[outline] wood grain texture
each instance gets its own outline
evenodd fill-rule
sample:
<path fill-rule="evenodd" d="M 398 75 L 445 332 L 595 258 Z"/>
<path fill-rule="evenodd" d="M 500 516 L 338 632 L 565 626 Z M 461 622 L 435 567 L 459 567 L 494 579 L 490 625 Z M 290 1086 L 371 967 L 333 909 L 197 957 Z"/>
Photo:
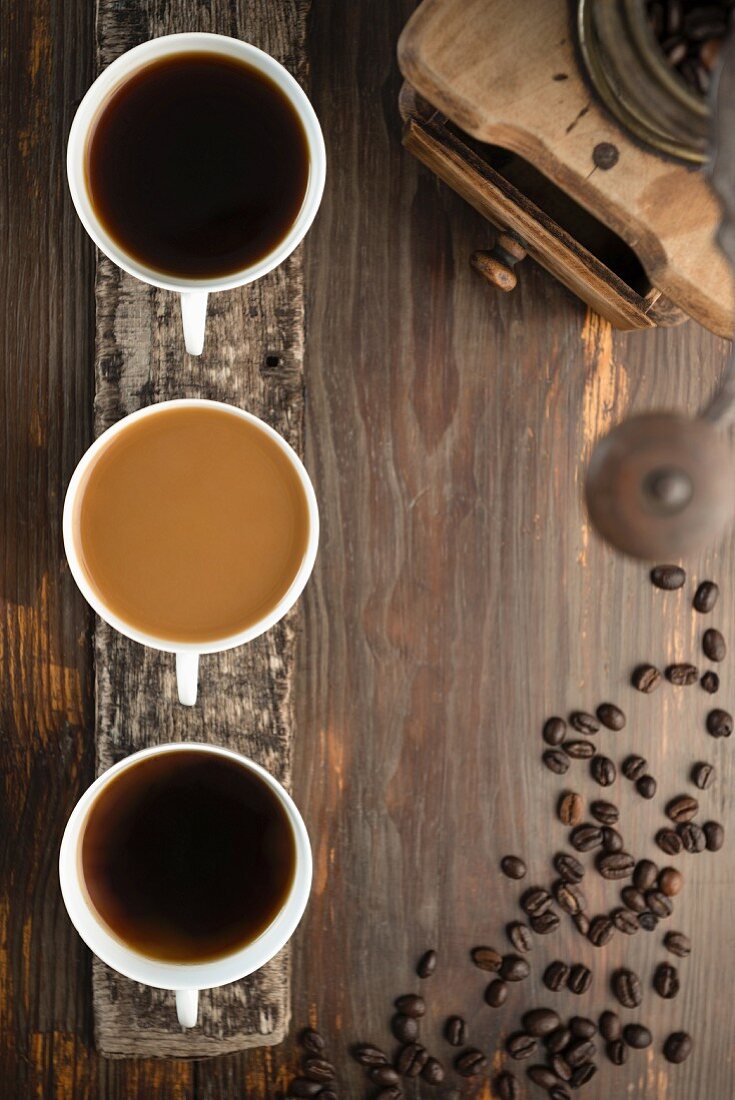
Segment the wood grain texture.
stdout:
<path fill-rule="evenodd" d="M 549 855 L 564 837 L 552 814 L 560 783 L 540 767 L 539 727 L 545 715 L 613 697 L 630 713 L 624 733 L 603 735 L 614 759 L 641 745 L 660 784 L 655 804 L 644 803 L 619 781 L 611 791 L 624 813 L 623 830 L 635 852 L 655 854 L 651 841 L 666 799 L 686 787 L 687 762 L 696 757 L 719 764 L 719 782 L 701 803 L 733 833 L 733 742 L 713 742 L 700 728 L 705 705 L 700 689 L 663 689 L 650 700 L 635 696 L 626 681 L 636 660 L 695 655 L 703 625 L 688 610 L 688 591 L 667 596 L 650 588 L 644 567 L 613 555 L 589 530 L 580 499 L 584 463 L 598 435 L 628 412 L 663 407 L 695 410 L 710 395 L 728 354 L 726 343 L 693 324 L 646 333 L 616 334 L 544 272 L 530 264 L 512 295 L 491 294 L 468 266 L 469 252 L 483 244 L 484 220 L 402 150 L 395 45 L 412 0 L 315 0 L 307 28 L 312 97 L 325 129 L 330 168 L 323 207 L 306 242 L 306 460 L 320 500 L 323 536 L 315 573 L 305 593 L 304 637 L 298 646 L 293 786 L 314 842 L 316 887 L 293 944 L 293 1020 L 285 1043 L 200 1061 L 100 1058 L 93 1043 L 89 955 L 65 918 L 54 865 L 65 819 L 93 775 L 93 704 L 88 614 L 62 563 L 60 503 L 75 462 L 92 437 L 91 257 L 64 190 L 62 133 L 91 75 L 92 28 L 78 3 L 33 9 L 48 32 L 51 67 L 30 92 L 32 11 L 14 0 L 12 65 L 1 68 L 4 171 L 2 335 L 2 641 L 0 853 L 0 1081 L 7 1096 L 83 1100 L 262 1100 L 280 1097 L 298 1066 L 296 1033 L 307 1021 L 322 1026 L 338 1068 L 340 1096 L 358 1099 L 368 1090 L 347 1049 L 361 1038 L 388 1044 L 392 998 L 416 985 L 414 958 L 431 943 L 441 951 L 438 975 L 421 988 L 427 998 L 426 1042 L 449 1063 L 440 1028 L 449 1012 L 465 1011 L 476 1042 L 492 1054 L 532 1000 L 586 1013 L 607 1005 L 606 976 L 623 944 L 619 938 L 602 956 L 583 944 L 578 956 L 595 960 L 595 983 L 584 998 L 548 994 L 539 983 L 544 960 L 577 955 L 580 942 L 568 926 L 534 946 L 532 979 L 514 990 L 506 1011 L 494 1013 L 482 1003 L 483 980 L 466 955 L 478 941 L 505 943 L 504 924 L 515 917 L 518 887 L 498 874 L 498 859 L 513 850 L 529 860 L 529 882 L 550 880 Z M 735 978 L 732 908 L 735 848 L 730 835 L 721 854 L 678 860 L 688 878 L 673 920 L 695 940 L 678 1000 L 665 1007 L 647 986 L 640 1016 L 655 1030 L 655 1049 L 601 1070 L 586 1096 L 664 1100 L 730 1100 L 735 1090 L 733 1022 L 728 992 Z M 735 544 L 731 535 L 687 567 L 693 579 L 709 573 L 723 584 L 716 624 L 733 633 Z M 688 1065 L 669 1069 L 657 1052 L 670 1023 L 689 1025 L 698 1045 Z M 660 935 L 639 933 L 630 944 L 631 957 L 646 975 L 662 956 Z M 31 167 L 16 152 L 26 127 L 39 138 Z M 732 710 L 735 681 L 728 661 L 720 698 Z M 584 768 L 570 772 L 568 785 L 592 794 Z M 611 895 L 601 883 L 588 891 L 596 912 Z M 32 431 L 40 401 L 45 429 L 41 445 Z M 57 194 L 59 219 L 44 217 Z M 490 1100 L 486 1079 L 473 1092 Z"/>
<path fill-rule="evenodd" d="M 253 412 L 279 431 L 298 452 L 303 442 L 303 261 L 300 252 L 256 284 L 211 297 L 204 354 L 200 359 L 185 355 L 178 297 L 136 281 L 99 254 L 96 284 L 96 358 L 95 429 L 98 434 L 131 411 L 165 399 L 196 396 L 225 401 Z M 199 704 L 187 709 L 177 701 L 173 657 L 140 647 L 99 621 L 95 633 L 97 770 L 102 771 L 118 760 L 149 744 L 195 740 L 225 745 L 255 759 L 288 785 L 291 777 L 292 705 L 295 629 L 297 610 L 276 627 L 248 646 L 202 658 Z M 290 959 L 288 947 L 269 964 L 245 980 L 201 994 L 198 1028 L 182 1033 L 176 1021 L 172 994 L 131 983 L 95 959 L 93 965 L 95 1028 L 99 1050 L 108 1055 L 198 1056 L 281 1042 L 290 1018 Z M 123 20 L 118 3 L 99 3 L 97 13 L 98 63 L 100 69 L 143 40 L 184 29 L 215 31 L 247 39 L 284 62 L 299 80 L 306 78 L 304 7 L 253 1 L 222 13 L 192 9 L 190 21 L 166 4 L 128 6 Z"/>
<path fill-rule="evenodd" d="M 625 132 L 597 101 L 580 71 L 572 5 L 563 0 L 538 0 L 529 19 L 528 7 L 511 0 L 424 0 L 401 36 L 398 55 L 404 75 L 421 95 L 473 137 L 516 151 L 609 225 L 637 252 L 653 285 L 690 315 L 722 335 L 732 336 L 735 307 L 732 272 L 712 239 L 719 220 L 719 205 L 702 173 L 646 150 Z M 621 155 L 611 170 L 596 170 L 592 150 L 601 142 L 613 143 Z"/>

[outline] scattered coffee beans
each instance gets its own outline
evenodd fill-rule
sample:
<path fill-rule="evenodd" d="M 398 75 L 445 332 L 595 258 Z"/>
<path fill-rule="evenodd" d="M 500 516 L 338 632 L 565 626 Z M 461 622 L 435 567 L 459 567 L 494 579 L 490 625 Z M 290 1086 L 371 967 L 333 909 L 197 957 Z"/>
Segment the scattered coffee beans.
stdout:
<path fill-rule="evenodd" d="M 553 1009 L 547 1008 L 531 1009 L 523 1015 L 522 1020 L 523 1029 L 530 1035 L 537 1038 L 541 1038 L 553 1032 L 559 1028 L 561 1022 L 559 1016 Z"/>
<path fill-rule="evenodd" d="M 535 1052 L 538 1046 L 538 1042 L 536 1038 L 524 1031 L 520 1031 L 512 1034 L 506 1039 L 505 1049 L 510 1056 L 517 1060 L 524 1060 L 532 1056 Z"/>
<path fill-rule="evenodd" d="M 633 886 L 627 886 L 621 890 L 621 897 L 626 907 L 639 915 L 646 910 L 646 904 L 644 894 Z"/>
<path fill-rule="evenodd" d="M 559 749 L 549 749 L 543 753 L 542 758 L 543 762 L 547 768 L 555 774 L 562 775 L 568 771 L 570 765 L 568 756 L 564 752 Z"/>
<path fill-rule="evenodd" d="M 561 961 L 557 960 L 549 964 L 546 969 L 543 976 L 543 981 L 547 988 L 552 991 L 557 992 L 566 987 L 570 972 L 570 967 Z"/>
<path fill-rule="evenodd" d="M 648 1028 L 640 1024 L 627 1024 L 623 1031 L 623 1036 L 625 1041 L 628 1046 L 634 1049 L 644 1049 L 651 1045 L 652 1039 L 652 1034 Z"/>
<path fill-rule="evenodd" d="M 717 602 L 719 594 L 719 588 L 716 583 L 709 581 L 704 581 L 699 584 L 693 600 L 693 607 L 699 612 L 705 614 L 711 612 Z"/>
<path fill-rule="evenodd" d="M 600 1016 L 598 1022 L 599 1030 L 602 1037 L 608 1041 L 614 1041 L 620 1038 L 622 1034 L 622 1025 L 618 1014 L 610 1010 L 606 1010 Z"/>
<path fill-rule="evenodd" d="M 601 876 L 608 880 L 617 880 L 629 878 L 636 863 L 632 855 L 623 851 L 616 852 L 607 852 L 597 857 L 596 864 L 597 869 Z"/>
<path fill-rule="evenodd" d="M 646 760 L 642 757 L 635 754 L 631 754 L 625 758 L 621 767 L 622 772 L 624 776 L 632 781 L 636 781 L 646 772 L 648 765 Z"/>
<path fill-rule="evenodd" d="M 590 811 L 592 815 L 597 821 L 606 826 L 613 826 L 619 821 L 619 811 L 616 805 L 608 801 L 600 800 L 594 800 L 590 806 Z"/>
<path fill-rule="evenodd" d="M 508 987 L 505 981 L 497 979 L 489 984 L 485 992 L 485 1000 L 488 1005 L 496 1008 L 501 1006 L 507 1000 L 508 992 Z"/>
<path fill-rule="evenodd" d="M 554 868 L 563 880 L 570 883 L 579 883 L 584 876 L 585 871 L 583 866 L 580 861 L 570 854 L 561 852 L 555 855 L 553 861 Z"/>
<path fill-rule="evenodd" d="M 617 930 L 626 935 L 632 935 L 639 931 L 639 924 L 637 914 L 626 908 L 619 907 L 613 910 L 611 914 L 611 918 Z"/>
<path fill-rule="evenodd" d="M 704 851 L 706 846 L 706 837 L 702 828 L 692 821 L 677 826 L 677 832 L 681 840 L 683 848 L 688 852 L 692 854 L 698 854 Z"/>
<path fill-rule="evenodd" d="M 658 830 L 655 839 L 658 846 L 666 855 L 675 855 L 682 851 L 682 841 L 678 833 L 669 827 Z"/>
<path fill-rule="evenodd" d="M 575 826 L 581 822 L 584 812 L 584 799 L 580 794 L 573 792 L 566 792 L 560 796 L 557 810 L 559 819 L 565 826 Z"/>
<path fill-rule="evenodd" d="M 654 931 L 658 924 L 659 918 L 651 911 L 647 909 L 638 915 L 639 927 L 645 931 L 650 932 Z"/>
<path fill-rule="evenodd" d="M 685 570 L 678 566 L 668 564 L 653 567 L 650 573 L 650 579 L 655 587 L 665 590 L 673 590 L 681 588 L 684 585 L 686 578 Z"/>
<path fill-rule="evenodd" d="M 673 897 L 680 893 L 683 883 L 683 876 L 680 871 L 672 867 L 666 867 L 661 872 L 658 878 L 658 883 L 660 891 L 668 897 Z"/>
<path fill-rule="evenodd" d="M 524 980 L 527 978 L 530 972 L 530 967 L 527 960 L 517 955 L 509 954 L 504 957 L 502 963 L 500 972 L 501 976 L 505 981 L 516 982 Z"/>
<path fill-rule="evenodd" d="M 606 1048 L 606 1053 L 609 1059 L 614 1065 L 619 1066 L 623 1065 L 627 1059 L 627 1048 L 622 1039 L 615 1039 L 607 1043 Z"/>
<path fill-rule="evenodd" d="M 433 949 L 429 949 L 420 958 L 416 968 L 417 974 L 420 978 L 425 979 L 433 975 L 436 969 L 437 961 L 437 952 Z"/>
<path fill-rule="evenodd" d="M 424 998 L 416 994 L 404 994 L 396 999 L 394 1003 L 398 1012 L 403 1014 L 408 1017 L 417 1018 L 424 1017 L 426 1010 Z"/>
<path fill-rule="evenodd" d="M 531 931 L 527 925 L 522 922 L 511 922 L 506 929 L 510 942 L 516 951 L 527 953 L 533 948 L 533 941 Z"/>
<path fill-rule="evenodd" d="M 668 963 L 661 963 L 656 969 L 654 973 L 653 984 L 655 990 L 663 999 L 673 999 L 679 992 L 680 984 L 677 971 L 675 967 Z"/>
<path fill-rule="evenodd" d="M 583 711 L 574 711 L 569 718 L 569 724 L 578 732 L 588 735 L 594 735 L 599 731 L 600 725 L 597 719 L 592 715 Z"/>
<path fill-rule="evenodd" d="M 590 851 L 602 845 L 602 831 L 599 827 L 589 824 L 581 824 L 572 829 L 569 839 L 571 844 L 577 851 L 584 852 Z"/>
<path fill-rule="evenodd" d="M 709 821 L 702 827 L 705 835 L 706 847 L 709 851 L 714 852 L 719 851 L 722 847 L 724 843 L 724 829 L 722 825 L 713 821 Z"/>
<path fill-rule="evenodd" d="M 701 676 L 700 684 L 704 691 L 710 694 L 714 694 L 719 690 L 720 682 L 718 674 L 712 670 L 708 670 Z"/>
<path fill-rule="evenodd" d="M 417 1019 L 399 1013 L 393 1016 L 391 1023 L 391 1031 L 395 1038 L 400 1042 L 406 1044 L 414 1042 L 418 1037 L 419 1031 L 419 1027 Z"/>
<path fill-rule="evenodd" d="M 633 875 L 633 884 L 637 890 L 644 892 L 652 888 L 656 882 L 659 874 L 658 867 L 651 860 L 643 859 L 636 863 Z"/>
<path fill-rule="evenodd" d="M 483 1072 L 488 1066 L 488 1060 L 481 1051 L 475 1048 L 468 1048 L 456 1057 L 454 1064 L 455 1068 L 460 1075 L 466 1077 L 473 1077 Z"/>
<path fill-rule="evenodd" d="M 548 891 L 542 887 L 534 886 L 526 890 L 523 894 L 520 900 L 521 907 L 528 916 L 537 916 L 547 911 L 552 906 L 552 898 Z"/>
<path fill-rule="evenodd" d="M 662 890 L 651 890 L 646 893 L 645 897 L 648 910 L 654 914 L 659 919 L 665 919 L 670 916 L 673 911 L 673 904 L 667 895 Z"/>
<path fill-rule="evenodd" d="M 657 789 L 657 783 L 654 777 L 647 775 L 642 775 L 636 782 L 636 789 L 641 796 L 646 799 L 651 799 L 655 796 Z"/>
<path fill-rule="evenodd" d="M 665 676 L 670 683 L 675 686 L 689 686 L 697 682 L 699 675 L 698 669 L 694 665 L 686 663 L 668 665 L 665 671 Z"/>
<path fill-rule="evenodd" d="M 444 1035 L 447 1040 L 452 1046 L 459 1047 L 463 1046 L 467 1040 L 467 1028 L 466 1021 L 461 1016 L 453 1015 L 448 1018 L 445 1025 Z"/>
<path fill-rule="evenodd" d="M 443 1066 L 439 1060 L 434 1057 L 429 1057 L 423 1067 L 421 1074 L 422 1078 L 428 1083 L 432 1085 L 440 1084 L 444 1081 L 445 1075 L 445 1071 Z"/>
<path fill-rule="evenodd" d="M 678 957 L 683 958 L 689 956 L 691 949 L 691 942 L 688 936 L 681 932 L 669 931 L 664 938 L 664 945 L 667 950 Z"/>
<path fill-rule="evenodd" d="M 615 931 L 615 927 L 612 921 L 607 915 L 602 914 L 595 917 L 591 920 L 588 936 L 589 941 L 596 947 L 602 947 L 609 943 L 613 936 Z"/>
<path fill-rule="evenodd" d="M 715 738 L 729 738 L 733 730 L 733 719 L 730 713 L 717 707 L 708 713 L 706 721 L 706 727 L 708 732 Z"/>
<path fill-rule="evenodd" d="M 564 741 L 562 748 L 567 756 L 573 759 L 591 759 L 595 754 L 595 748 L 593 743 L 589 741 L 580 740 Z"/>
<path fill-rule="evenodd" d="M 493 1083 L 494 1091 L 495 1095 L 501 1100 L 519 1100 L 521 1093 L 521 1088 L 517 1079 L 512 1073 L 504 1072 L 499 1075 Z"/>
<path fill-rule="evenodd" d="M 600 785 L 606 787 L 610 786 L 615 781 L 617 773 L 616 767 L 613 761 L 606 756 L 598 754 L 592 757 L 590 764 L 590 773 L 595 781 Z"/>
<path fill-rule="evenodd" d="M 696 816 L 699 810 L 699 805 L 697 800 L 689 795 L 679 795 L 668 802 L 666 808 L 667 815 L 673 822 L 678 823 L 690 821 Z"/>
<path fill-rule="evenodd" d="M 388 1059 L 385 1053 L 378 1048 L 370 1044 L 361 1044 L 354 1048 L 352 1052 L 355 1059 L 358 1063 L 367 1068 L 388 1064 Z"/>
<path fill-rule="evenodd" d="M 567 981 L 567 986 L 571 992 L 580 995 L 588 990 L 592 980 L 592 974 L 589 968 L 582 964 L 576 964 L 571 967 Z"/>
<path fill-rule="evenodd" d="M 493 972 L 499 972 L 503 961 L 503 957 L 496 949 L 486 946 L 479 946 L 472 949 L 471 956 L 473 963 L 481 970 Z"/>
<path fill-rule="evenodd" d="M 418 1077 L 428 1060 L 429 1054 L 421 1044 L 414 1042 L 410 1042 L 403 1046 L 399 1052 L 395 1062 L 395 1067 L 402 1076 L 411 1078 Z"/>

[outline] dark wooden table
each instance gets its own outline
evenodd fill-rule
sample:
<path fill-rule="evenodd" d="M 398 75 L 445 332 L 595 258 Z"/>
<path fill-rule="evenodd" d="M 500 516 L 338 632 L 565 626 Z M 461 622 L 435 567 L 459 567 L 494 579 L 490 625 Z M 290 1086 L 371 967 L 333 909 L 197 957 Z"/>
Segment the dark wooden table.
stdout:
<path fill-rule="evenodd" d="M 90 959 L 62 906 L 55 863 L 66 816 L 93 776 L 92 617 L 70 578 L 61 543 L 61 505 L 69 475 L 92 434 L 93 254 L 73 211 L 62 166 L 73 108 L 92 78 L 93 7 L 81 0 L 10 0 L 4 16 L 0 92 L 2 283 L 0 644 L 2 797 L 0 804 L 0 1094 L 3 1098 L 255 1098 L 279 1095 L 297 1066 L 296 1029 L 317 1023 L 328 1037 L 346 1098 L 366 1092 L 347 1047 L 360 1038 L 386 1042 L 391 999 L 417 984 L 411 966 L 425 946 L 437 946 L 442 964 L 428 988 L 427 1044 L 449 1060 L 437 1031 L 449 1011 L 466 1012 L 477 1044 L 493 1051 L 529 1003 L 556 1003 L 565 1011 L 597 1011 L 610 1002 L 606 979 L 623 954 L 622 936 L 601 954 L 567 928 L 533 948 L 533 978 L 496 1014 L 482 1004 L 483 979 L 467 962 L 467 950 L 478 941 L 505 944 L 503 925 L 516 916 L 518 888 L 497 873 L 499 856 L 514 850 L 529 861 L 529 881 L 550 881 L 549 857 L 564 839 L 552 809 L 562 786 L 594 791 L 582 766 L 561 782 L 541 768 L 539 728 L 545 715 L 614 698 L 630 713 L 624 733 L 602 735 L 614 759 L 640 747 L 660 783 L 657 803 L 643 803 L 620 778 L 613 789 L 632 851 L 651 855 L 664 800 L 686 786 L 688 764 L 696 758 L 718 763 L 719 783 L 702 797 L 706 815 L 732 824 L 732 747 L 702 732 L 707 699 L 697 687 L 637 697 L 627 681 L 637 660 L 697 659 L 702 624 L 689 609 L 691 589 L 668 596 L 651 589 L 643 566 L 614 556 L 589 529 L 579 496 L 584 463 L 598 435 L 628 411 L 665 406 L 694 410 L 711 391 L 725 363 L 726 344 L 694 325 L 628 336 L 616 334 L 531 263 L 508 298 L 491 293 L 469 270 L 468 254 L 489 239 L 481 220 L 401 150 L 395 44 L 412 0 L 314 0 L 309 26 L 312 97 L 323 124 L 331 163 L 324 205 L 307 243 L 307 458 L 324 518 L 320 557 L 306 596 L 298 685 L 295 791 L 313 836 L 317 870 L 311 906 L 294 942 L 293 1036 L 280 1047 L 200 1063 L 100 1059 L 91 1042 Z M 660 932 L 635 936 L 624 948 L 647 982 L 639 1018 L 653 1026 L 657 1044 L 619 1070 L 606 1065 L 586 1095 L 726 1100 L 735 1092 L 731 990 L 735 979 L 734 844 L 719 854 L 676 858 L 688 879 L 671 924 L 693 935 L 694 952 L 680 967 L 684 991 L 674 1003 L 661 1003 L 647 986 L 652 966 L 663 957 Z M 548 994 L 540 984 L 541 965 L 554 956 L 592 961 L 597 977 L 586 998 Z M 715 622 L 731 634 L 734 540 L 686 564 L 692 579 L 711 574 L 724 587 Z M 658 1053 L 665 1033 L 682 1024 L 696 1035 L 697 1050 L 685 1067 L 669 1068 Z M 615 891 L 592 882 L 588 891 L 593 912 L 611 904 Z M 732 708 L 734 679 L 726 664 L 719 699 Z"/>

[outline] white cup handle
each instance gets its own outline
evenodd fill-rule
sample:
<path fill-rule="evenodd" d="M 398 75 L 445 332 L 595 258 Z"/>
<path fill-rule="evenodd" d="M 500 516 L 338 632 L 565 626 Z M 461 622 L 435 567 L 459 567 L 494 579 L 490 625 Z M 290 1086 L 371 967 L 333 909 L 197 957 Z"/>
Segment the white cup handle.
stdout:
<path fill-rule="evenodd" d="M 191 355 L 197 356 L 202 354 L 204 344 L 208 293 L 204 291 L 191 291 L 180 293 L 182 319 L 186 351 Z"/>
<path fill-rule="evenodd" d="M 179 700 L 181 704 L 189 706 L 195 705 L 197 697 L 199 653 L 187 652 L 176 652 L 176 671 L 178 694 Z"/>
<path fill-rule="evenodd" d="M 175 995 L 178 1020 L 182 1028 L 192 1028 L 196 1026 L 198 1014 L 198 990 L 186 989 L 184 990 L 177 990 Z"/>

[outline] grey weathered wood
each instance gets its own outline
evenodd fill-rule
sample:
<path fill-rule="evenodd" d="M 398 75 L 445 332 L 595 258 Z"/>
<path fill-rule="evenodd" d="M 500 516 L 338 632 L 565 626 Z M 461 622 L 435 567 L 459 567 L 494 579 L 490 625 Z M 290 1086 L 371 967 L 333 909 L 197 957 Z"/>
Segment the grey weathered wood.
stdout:
<path fill-rule="evenodd" d="M 176 397 L 199 396 L 230 402 L 263 417 L 300 452 L 303 432 L 303 287 L 301 254 L 297 252 L 281 267 L 254 285 L 210 297 L 205 350 L 200 359 L 185 354 L 177 296 L 136 281 L 99 254 L 96 281 L 96 360 L 95 429 L 98 434 L 126 414 L 142 406 Z M 295 613 L 250 646 L 201 659 L 199 703 L 191 710 L 177 702 L 173 658 L 136 645 L 98 621 L 95 637 L 97 771 L 132 752 L 154 743 L 195 740 L 223 744 L 252 756 L 288 784 L 290 779 L 293 720 L 291 691 L 294 663 Z M 201 994 L 199 1027 L 182 1035 L 178 1027 L 172 995 L 136 985 L 94 960 L 93 975 L 96 1041 L 101 1052 L 114 1056 L 201 1056 L 280 1042 L 290 1019 L 290 968 L 288 948 L 257 974 L 243 981 Z M 112 0 L 103 0 L 98 9 L 98 62 L 101 69 L 127 49 L 148 38 L 185 29 L 215 31 L 246 39 L 274 54 L 303 82 L 307 74 L 304 53 L 305 4 L 272 5 L 265 0 L 218 6 L 179 5 L 174 20 L 169 5 L 138 3 L 122 8 Z"/>

